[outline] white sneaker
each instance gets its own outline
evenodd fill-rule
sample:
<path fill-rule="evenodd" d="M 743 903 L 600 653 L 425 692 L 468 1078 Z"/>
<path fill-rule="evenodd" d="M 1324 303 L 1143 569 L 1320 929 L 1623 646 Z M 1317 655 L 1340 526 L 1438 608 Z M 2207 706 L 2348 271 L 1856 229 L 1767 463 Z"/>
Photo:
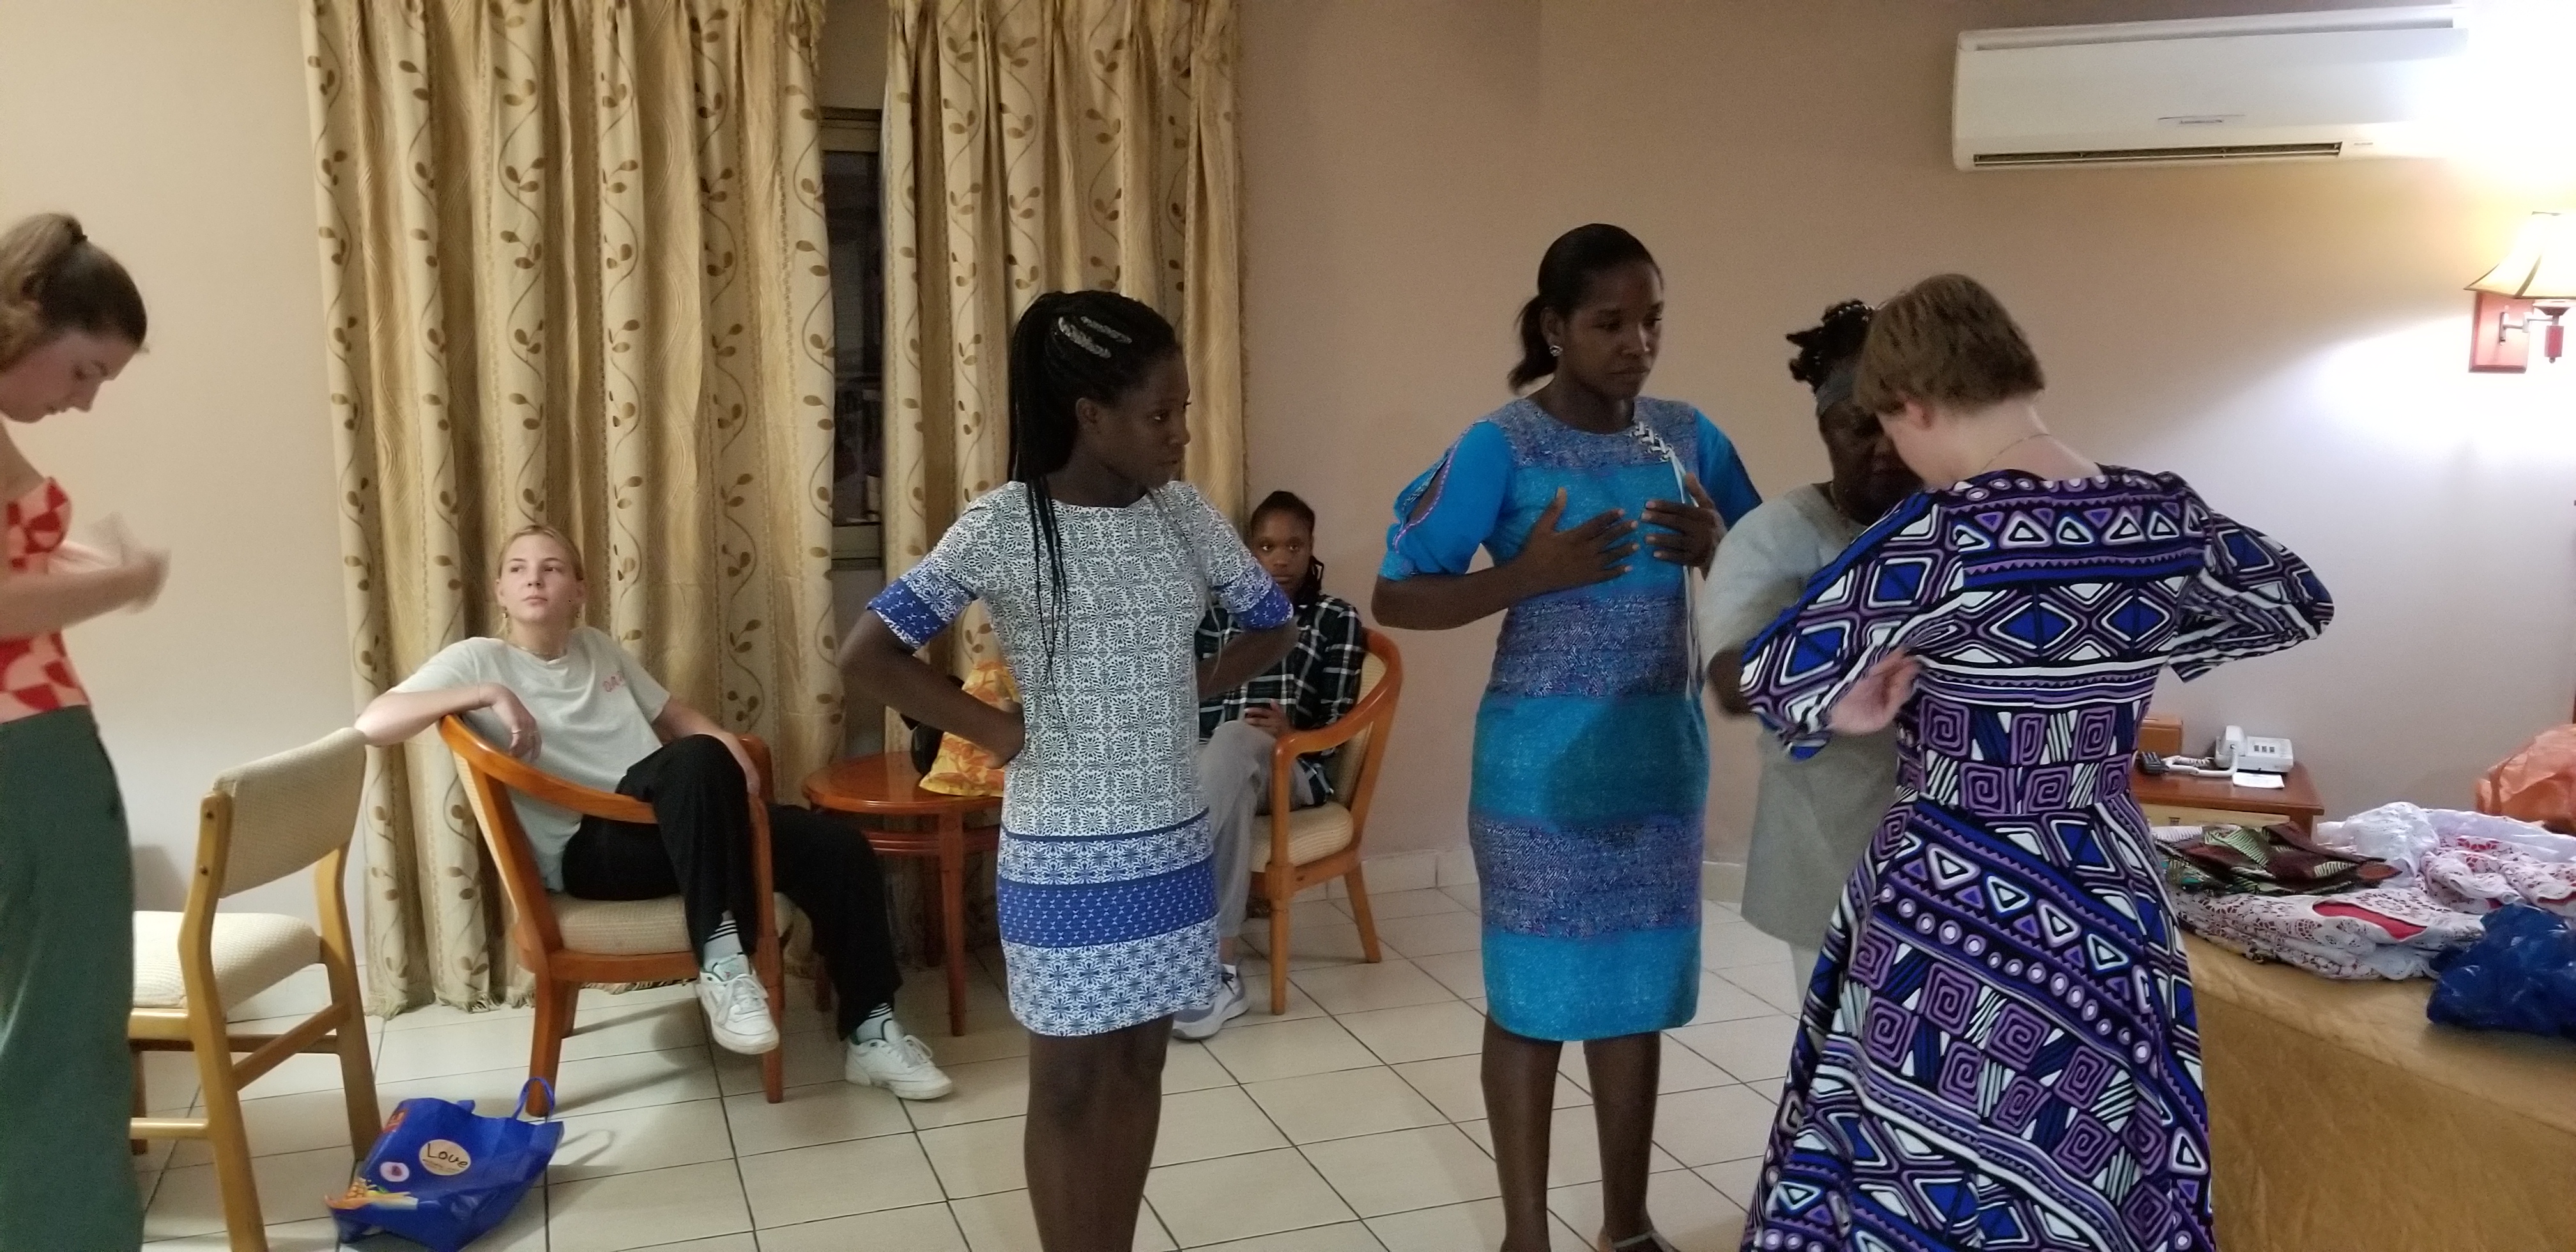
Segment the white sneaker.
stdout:
<path fill-rule="evenodd" d="M 765 989 L 746 962 L 738 958 L 724 962 L 715 970 L 703 971 L 697 985 L 698 997 L 708 1017 L 711 1034 L 719 1045 L 737 1054 L 762 1055 L 779 1046 L 780 1038 Z"/>
<path fill-rule="evenodd" d="M 917 1036 L 902 1033 L 892 1040 L 880 1039 L 845 1043 L 844 1078 L 853 1085 L 884 1087 L 901 1100 L 934 1100 L 952 1093 L 954 1082 L 935 1065 L 930 1050 Z"/>
<path fill-rule="evenodd" d="M 1219 985 L 1212 1003 L 1204 1007 L 1184 1010 L 1174 1017 L 1174 1034 L 1186 1040 L 1201 1041 L 1211 1038 L 1218 1033 L 1226 1022 L 1243 1015 L 1248 1011 L 1248 1001 L 1243 991 L 1239 974 L 1236 970 L 1221 967 Z"/>

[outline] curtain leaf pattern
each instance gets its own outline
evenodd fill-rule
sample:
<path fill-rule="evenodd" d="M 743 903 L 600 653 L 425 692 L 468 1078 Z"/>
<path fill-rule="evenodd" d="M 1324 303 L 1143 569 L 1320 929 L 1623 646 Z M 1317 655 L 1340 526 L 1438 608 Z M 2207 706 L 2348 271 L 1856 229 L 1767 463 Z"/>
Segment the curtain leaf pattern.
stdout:
<path fill-rule="evenodd" d="M 489 589 L 496 543 L 523 523 L 548 522 L 571 533 L 587 555 L 591 615 L 682 698 L 728 727 L 768 737 L 788 785 L 836 753 L 843 735 L 830 586 L 832 324 L 814 84 L 822 0 L 307 0 L 304 20 L 355 698 L 371 699 L 444 645 L 498 627 Z M 479 836 L 444 750 L 427 738 L 377 757 L 362 819 L 370 1011 L 387 1014 L 428 998 L 462 1007 L 525 999 L 528 983 L 502 942 L 507 920 Z"/>

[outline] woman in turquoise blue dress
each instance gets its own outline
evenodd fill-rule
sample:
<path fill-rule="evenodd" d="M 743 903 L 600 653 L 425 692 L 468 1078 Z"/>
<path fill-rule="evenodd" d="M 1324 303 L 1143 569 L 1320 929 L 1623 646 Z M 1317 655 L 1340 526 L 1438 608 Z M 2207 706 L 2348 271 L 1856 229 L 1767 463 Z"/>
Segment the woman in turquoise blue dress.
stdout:
<path fill-rule="evenodd" d="M 1662 1032 L 1695 1014 L 1699 964 L 1699 889 L 1707 752 L 1686 578 L 1706 568 L 1725 524 L 1760 503 L 1728 438 L 1691 405 L 1641 396 L 1659 347 L 1663 302 L 1660 273 L 1644 246 L 1625 230 L 1597 223 L 1568 232 L 1548 248 L 1520 324 L 1524 360 L 1509 375 L 1514 390 L 1543 377 L 1547 384 L 1480 420 L 1399 497 L 1372 609 L 1383 626 L 1446 630 L 1507 609 L 1477 726 L 1468 826 L 1481 884 L 1487 1017 L 1482 1073 L 1508 1222 L 1503 1252 L 1547 1249 L 1547 1160 L 1554 1078 L 1563 1042 L 1585 1042 L 1604 1172 L 1604 1249 L 1660 1248 L 1644 1206 Z M 1492 568 L 1469 572 L 1479 547 L 1492 554 Z"/>

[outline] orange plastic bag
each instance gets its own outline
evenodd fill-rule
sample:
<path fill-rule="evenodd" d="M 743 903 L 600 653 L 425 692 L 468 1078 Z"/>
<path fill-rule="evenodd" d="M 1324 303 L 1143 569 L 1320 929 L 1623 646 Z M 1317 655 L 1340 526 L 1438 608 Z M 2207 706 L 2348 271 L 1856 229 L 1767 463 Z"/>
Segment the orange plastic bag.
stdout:
<path fill-rule="evenodd" d="M 1000 797 L 1004 791 L 1004 768 L 987 749 L 955 734 L 945 734 L 932 768 L 919 785 L 925 790 L 950 795 Z M 963 686 L 966 693 L 989 705 L 1008 710 L 1019 707 L 1019 696 L 1007 667 L 997 659 L 978 662 Z"/>
<path fill-rule="evenodd" d="M 2576 725 L 2563 725 L 2544 732 L 2492 769 L 2476 785 L 2476 807 L 2479 812 L 2534 822 L 2561 833 L 2576 833 Z"/>

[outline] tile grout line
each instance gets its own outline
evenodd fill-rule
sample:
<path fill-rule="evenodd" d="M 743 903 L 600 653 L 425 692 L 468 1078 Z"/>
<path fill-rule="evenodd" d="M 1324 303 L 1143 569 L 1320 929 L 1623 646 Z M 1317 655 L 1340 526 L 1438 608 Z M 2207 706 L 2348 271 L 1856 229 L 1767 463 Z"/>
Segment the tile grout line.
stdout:
<path fill-rule="evenodd" d="M 1361 1214 L 1359 1210 L 1313 1159 L 1305 1150 L 1309 1145 L 1297 1144 L 1292 1141 L 1292 1145 L 1298 1152 L 1300 1157 L 1317 1176 L 1353 1214 L 1366 1234 L 1383 1248 L 1384 1240 L 1379 1237 L 1376 1228 L 1369 1224 L 1372 1218 Z M 1413 1089 L 1418 1097 L 1422 1098 L 1426 1104 L 1432 1104 L 1435 1113 L 1439 1113 L 1444 1119 L 1444 1123 L 1461 1136 L 1467 1138 L 1472 1146 L 1478 1146 L 1481 1152 L 1481 1145 L 1476 1145 L 1472 1136 L 1466 1136 L 1464 1130 L 1458 1128 L 1454 1122 L 1447 1122 L 1447 1114 L 1441 1110 L 1424 1095 L 1399 1071 L 1372 1048 L 1367 1045 L 1364 1041 L 1360 1041 L 1360 1047 L 1378 1061 L 1380 1067 L 1388 1070 L 1401 1083 L 1409 1089 Z M 1358 1035 L 1341 1022 L 1339 1013 L 1324 1006 L 1322 1002 L 1314 998 L 1311 992 L 1307 992 L 1308 996 L 1325 1015 L 1327 1019 L 1332 1021 L 1355 1040 L 1359 1041 Z M 1411 964 L 1411 959 L 1403 956 L 1389 945 L 1381 934 L 1379 938 L 1383 954 L 1392 953 L 1398 958 Z M 1456 997 L 1445 984 L 1435 978 L 1431 980 L 1454 999 L 1463 1002 L 1462 998 Z M 1344 1142 L 1351 1138 L 1359 1138 L 1368 1136 L 1351 1136 L 1344 1139 L 1328 1140 L 1318 1142 Z M 1293 985 L 1297 980 L 1297 972 L 1293 968 L 1290 973 L 1290 980 Z M 1438 1208 L 1449 1207 L 1448 1205 L 1432 1205 L 1425 1208 Z M 1491 1153 L 1486 1153 L 1488 1163 L 1492 1161 Z M 1422 1210 L 1401 1210 L 1402 1212 L 1424 1211 Z M 1378 1216 L 1393 1216 L 1396 1214 L 1390 1213 Z M 1324 1071 L 1328 1072 L 1348 1072 L 1346 1071 Z M 1383 1133 L 1403 1133 L 1399 1132 L 1382 1132 Z M 1475 1203 L 1474 1200 L 1464 1203 Z M 1284 1127 L 1281 1132 L 1285 1136 Z M 1257 1108 L 1258 1101 L 1254 1101 Z M 1358 964 L 1367 964 L 1363 961 Z M 1425 976 L 1429 977 L 1426 971 Z M 1301 986 L 1299 990 L 1304 990 Z"/>
<path fill-rule="evenodd" d="M 1466 1134 L 1462 1125 L 1449 1116 L 1447 1112 L 1441 1109 L 1391 1062 L 1386 1061 L 1384 1057 L 1364 1041 L 1360 1041 L 1362 1048 L 1378 1061 L 1380 1067 L 1388 1070 L 1393 1073 L 1397 1080 L 1411 1090 L 1443 1118 L 1443 1123 L 1465 1138 L 1483 1154 L 1489 1163 L 1494 1160 L 1491 1153 L 1484 1150 L 1482 1144 L 1477 1144 L 1473 1136 Z M 1348 1197 L 1343 1194 L 1305 1152 L 1306 1145 L 1293 1145 L 1298 1148 L 1301 1158 L 1306 1160 L 1308 1165 L 1345 1204 L 1357 1216 L 1358 1211 L 1355 1205 L 1351 1205 Z M 1355 1040 L 1359 1040 L 1359 1036 L 1340 1020 L 1341 1014 L 1324 1006 L 1320 1000 L 1315 1000 L 1318 1009 L 1322 1011 L 1328 1019 L 1332 1020 Z M 1378 937 L 1383 954 L 1391 954 L 1420 970 L 1419 964 L 1392 946 L 1382 934 Z M 1448 987 L 1446 983 L 1431 975 L 1426 971 L 1421 971 L 1446 993 L 1453 1002 L 1465 1003 L 1466 997 L 1458 996 L 1454 990 Z M 1383 1247 L 1384 1241 L 1378 1238 L 1378 1234 L 1374 1226 L 1368 1224 L 1372 1219 L 1365 1217 L 1359 1218 L 1363 1230 Z M 1398 1212 L 1412 1212 L 1438 1208 L 1451 1207 L 1450 1205 L 1432 1205 L 1423 1210 L 1402 1210 Z M 1350 1136 L 1343 1139 L 1329 1140 L 1318 1142 L 1343 1142 L 1350 1138 L 1360 1138 L 1369 1136 Z M 1347 913 L 1347 908 L 1340 900 L 1336 900 L 1334 905 Z M 1291 982 L 1296 983 L 1298 971 L 1292 969 L 1290 975 Z M 1481 911 L 1470 911 L 1470 915 L 1478 917 L 1481 925 Z M 1350 964 L 1363 965 L 1368 964 L 1364 960 Z M 1481 941 L 1478 948 L 1473 950 L 1478 951 L 1481 961 Z M 1481 1020 L 1486 1015 L 1479 1010 L 1478 1015 Z M 1308 998 L 1313 1001 L 1313 995 L 1309 991 Z M 1470 1205 L 1479 1201 L 1462 1202 Z M 1391 1213 L 1379 1216 L 1393 1216 L 1397 1214 Z M 1331 968 L 1344 968 L 1349 966 L 1339 966 Z M 1424 1058 L 1428 1059 L 1450 1059 L 1448 1058 Z M 1400 1132 L 1380 1132 L 1384 1133 L 1402 1133 Z M 1357 922 L 1354 915 L 1353 922 Z M 1427 1127 L 1415 1129 L 1429 1129 Z"/>
<path fill-rule="evenodd" d="M 739 1143 L 731 1123 L 731 1111 L 724 1093 L 721 1070 L 714 1070 L 716 1045 L 711 1031 L 705 1047 L 709 1064 L 715 1080 L 717 1108 L 724 1124 L 730 1160 L 734 1167 L 737 1185 L 743 1200 L 745 1220 L 756 1252 L 760 1245 L 758 1215 L 749 1193 L 748 1180 Z M 782 1052 L 787 1043 L 783 1028 L 776 1048 Z M 782 1076 L 781 1101 L 786 1098 L 782 1057 Z M 784 1027 L 784 1003 L 779 1026 Z M 765 1085 L 759 1091 L 765 1100 Z"/>
<path fill-rule="evenodd" d="M 1395 1071 L 1396 1076 L 1406 1089 L 1431 1106 L 1441 1119 L 1433 1125 L 1445 1125 L 1459 1129 L 1462 1134 L 1464 1124 L 1456 1117 L 1439 1108 L 1417 1082 L 1397 1069 L 1398 1063 L 1390 1060 L 1376 1048 L 1360 1040 L 1358 1033 L 1350 1029 L 1347 1018 L 1355 1014 L 1380 1010 L 1353 1010 L 1348 1012 L 1332 1010 L 1313 998 L 1312 993 L 1303 987 L 1301 976 L 1318 970 L 1326 970 L 1364 967 L 1367 963 L 1363 961 L 1345 961 L 1334 964 L 1310 966 L 1307 970 L 1291 970 L 1290 982 L 1313 1003 L 1318 1018 L 1333 1022 L 1338 1029 L 1356 1041 L 1360 1041 L 1362 1050 L 1371 1058 L 1369 1064 L 1342 1070 L 1330 1070 L 1318 1071 L 1316 1075 L 1299 1075 L 1298 1077 L 1318 1076 L 1331 1073 L 1355 1073 L 1371 1069 L 1383 1069 Z M 1315 1163 L 1305 1150 L 1312 1145 L 1295 1143 L 1287 1134 L 1285 1130 L 1259 1101 L 1253 1100 L 1254 1107 L 1272 1129 L 1288 1146 L 1297 1150 L 1301 1160 L 1321 1178 L 1337 1198 L 1350 1207 L 1354 1220 L 1367 1233 L 1370 1240 L 1384 1246 L 1373 1228 L 1366 1225 L 1370 1219 L 1359 1216 L 1356 1206 L 1349 1206 L 1349 1198 L 1340 1191 Z M 747 1179 L 739 1142 L 731 1125 L 730 1108 L 720 1110 L 726 1121 L 728 1138 L 729 1158 L 734 1162 L 738 1186 L 743 1190 L 747 1214 L 752 1226 L 751 1236 L 757 1243 L 759 1227 L 756 1214 L 750 1214 Z M 1759 963 L 1748 963 L 1723 969 L 1711 969 L 1703 960 L 1700 972 L 1716 975 L 1722 982 L 1746 994 L 1764 1006 L 1766 1012 L 1760 1016 L 1775 1016 L 1790 1017 L 1794 1020 L 1795 1015 L 1786 1013 L 1766 1000 L 1762 1000 L 1759 994 L 1728 976 L 1728 969 L 1755 969 Z M 1722 1064 L 1698 1049 L 1685 1042 L 1683 1046 L 1686 1053 L 1705 1062 L 1728 1080 L 1711 1086 L 1740 1086 L 1760 1095 L 1755 1083 L 1737 1077 Z M 1226 1081 L 1225 1085 L 1244 1092 L 1246 1099 L 1251 1099 L 1247 1088 L 1252 1084 L 1237 1073 L 1210 1049 L 1209 1054 Z M 926 1160 L 930 1158 L 923 1136 L 926 1132 L 911 1120 L 909 1105 L 905 1105 L 907 1130 L 893 1133 L 907 1133 L 913 1138 L 917 1151 L 921 1152 Z M 945 1181 L 941 1180 L 940 1193 L 943 1199 L 939 1201 L 949 1216 L 952 1226 L 956 1227 L 960 1238 L 964 1238 L 964 1229 L 961 1220 L 955 1210 L 956 1201 L 944 1198 L 947 1193 Z M 1453 989 L 1435 978 L 1434 982 L 1440 986 L 1444 998 L 1426 1002 L 1423 1007 L 1451 1002 L 1466 1002 L 1471 998 L 1460 995 Z M 1147 1208 L 1166 1237 L 1177 1244 L 1177 1238 L 1173 1233 L 1169 1222 L 1162 1219 L 1158 1209 L 1154 1209 L 1148 1200 Z M 1405 954 L 1391 945 L 1385 945 L 1387 952 L 1393 959 L 1403 961 L 1420 969 L 1418 960 Z M 168 1166 L 166 1161 L 161 1169 L 154 1171 L 151 1188 L 156 1195 L 167 1176 Z M 555 1184 L 550 1182 L 546 1185 L 549 1191 L 544 1236 L 551 1243 L 551 1189 Z M 714 1058 L 714 1044 L 702 1042 L 694 1046 L 712 1064 Z M 1247 1155 L 1252 1152 L 1229 1152 L 1198 1158 L 1199 1161 L 1219 1160 L 1234 1156 Z M 1701 1168 L 1712 1168 L 1732 1162 L 1713 1162 L 1706 1166 L 1682 1166 L 1682 1172 L 1691 1172 L 1696 1176 Z M 1370 1135 L 1347 1135 L 1321 1141 L 1317 1143 L 1342 1142 L 1356 1138 L 1370 1137 Z M 722 1082 L 719 1074 L 717 1093 L 712 1097 L 721 1105 L 729 1098 L 722 1092 Z M 669 1050 L 646 1048 L 634 1053 L 622 1053 L 614 1055 L 630 1055 Z M 1415 1059 L 1419 1061 L 1430 1061 L 1456 1059 L 1452 1057 L 1426 1057 Z M 1315 1227 L 1297 1227 L 1290 1231 L 1272 1232 L 1276 1234 L 1293 1233 L 1297 1230 L 1319 1229 Z M 987 981 L 993 981 L 991 973 L 989 969 L 981 971 Z M 193 1097 L 193 1104 L 202 1104 L 202 1096 Z M 858 1139 L 878 1138 L 887 1136 L 858 1136 Z M 828 1086 L 828 1083 L 807 1084 L 807 1086 Z M 1449 1207 L 1446 1205 L 1430 1205 L 1425 1208 Z M 684 1102 L 682 1101 L 665 1101 L 664 1105 Z M 1263 1148 L 1250 1151 L 1271 1151 L 1276 1149 Z M 1198 1161 L 1189 1162 L 1175 1162 L 1174 1164 L 1194 1164 Z M 1428 1126 L 1402 1129 L 1428 1129 Z M 926 1207 L 932 1201 L 924 1201 L 922 1206 Z M 1002 1120 L 1002 1118 L 978 1119 L 981 1120 Z M 1324 1226 L 1335 1225 L 1340 1223 L 1328 1222 Z M 604 1178 L 616 1176 L 611 1174 L 599 1176 Z M 1371 1132 L 1371 1134 L 1382 1133 L 1401 1133 L 1397 1132 Z M 915 1207 L 911 1205 L 896 1206 L 902 1208 Z M 964 1126 L 976 1123 L 957 1123 Z M 1408 1213 L 1418 1210 L 1399 1210 Z M 1395 1008 L 1415 1007 L 1400 1005 Z M 1021 1058 L 993 1058 L 998 1059 L 1025 1059 Z M 1203 1248 L 1211 1245 L 1196 1245 Z M 937 1178 L 935 1166 L 933 1176 Z M 1457 955 L 1453 954 L 1433 954 L 1438 955 Z M 844 1141 L 834 1139 L 835 1143 Z M 619 1171 L 629 1173 L 638 1171 Z M 800 1145 L 809 1147 L 818 1145 Z M 1489 1160 L 1491 1153 L 1486 1153 Z M 1470 1143 L 1474 1141 L 1470 1135 Z"/>
<path fill-rule="evenodd" d="M 1306 1154 L 1304 1150 L 1305 1145 L 1297 1143 L 1284 1126 L 1280 1126 L 1277 1121 L 1259 1101 L 1250 1095 L 1247 1084 L 1218 1058 L 1217 1062 L 1221 1071 L 1225 1072 L 1234 1082 L 1234 1089 L 1241 1093 L 1245 1101 L 1251 1104 L 1262 1117 L 1289 1147 L 1298 1154 L 1300 1160 L 1335 1196 L 1353 1215 L 1353 1220 L 1361 1223 L 1363 1231 L 1367 1232 L 1371 1238 L 1375 1238 L 1374 1231 L 1369 1229 L 1357 1209 L 1332 1181 Z M 1287 1231 L 1269 1232 L 1262 1235 L 1247 1236 L 1244 1238 L 1266 1238 L 1274 1234 L 1292 1233 L 1296 1230 L 1313 1229 L 1320 1227 L 1294 1227 Z M 1317 1008 L 1325 1014 L 1326 1020 L 1334 1020 L 1339 1024 L 1332 1013 L 1317 1001 Z M 1187 1245 L 1182 1245 L 1177 1236 L 1173 1234 L 1172 1240 L 1177 1247 L 1182 1247 L 1184 1252 L 1192 1252 Z M 1292 969 L 1289 976 L 1292 987 L 1295 986 L 1296 972 Z M 1169 1224 L 1165 1223 L 1166 1235 L 1171 1235 Z M 1202 1247 L 1222 1246 L 1218 1245 L 1198 1245 Z M 1303 987 L 1294 988 L 1302 993 Z M 1213 1049 L 1210 1049 L 1210 1056 L 1214 1057 Z M 1323 1223 L 1324 1226 L 1338 1223 Z M 1312 999 L 1311 992 L 1307 998 Z M 1341 1071 L 1324 1071 L 1328 1072 L 1343 1072 Z M 1342 1027 L 1346 1032 L 1348 1027 Z"/>

